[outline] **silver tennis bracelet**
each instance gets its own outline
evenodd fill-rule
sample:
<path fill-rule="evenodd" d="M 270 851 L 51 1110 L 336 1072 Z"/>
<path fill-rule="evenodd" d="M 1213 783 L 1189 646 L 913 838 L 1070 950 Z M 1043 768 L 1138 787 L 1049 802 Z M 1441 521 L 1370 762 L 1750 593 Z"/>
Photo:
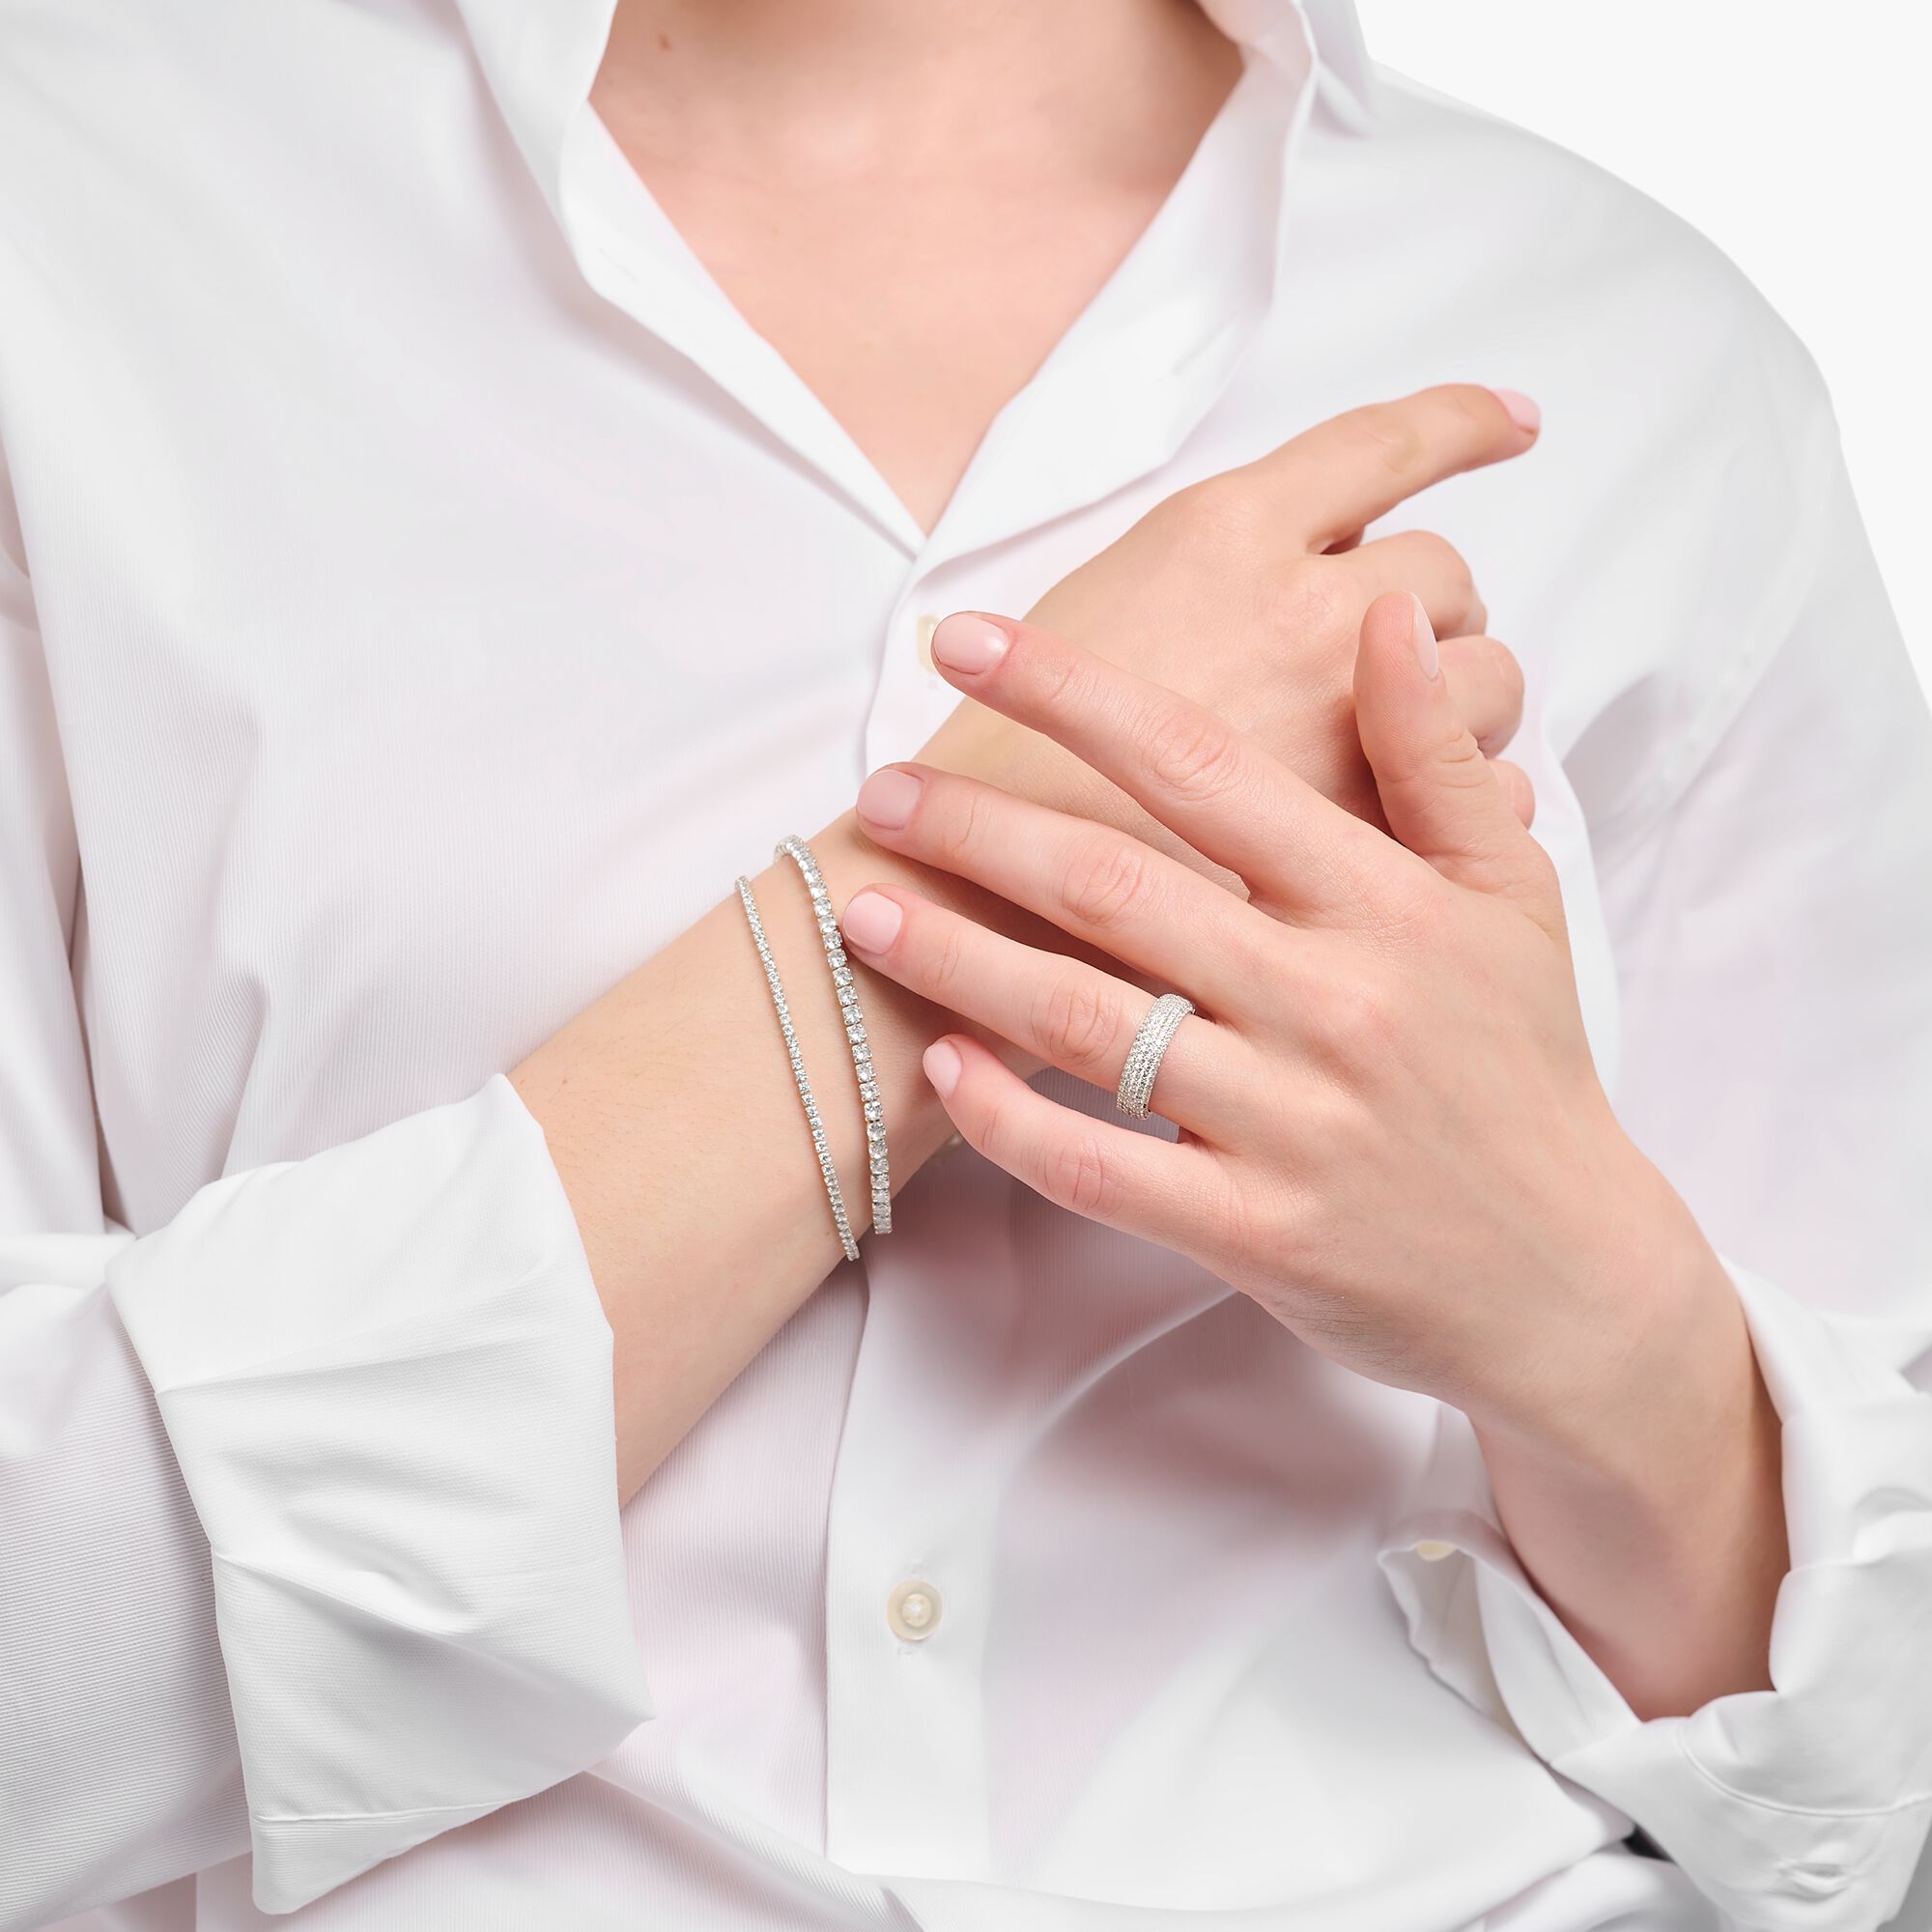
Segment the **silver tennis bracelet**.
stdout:
<path fill-rule="evenodd" d="M 773 858 L 789 857 L 797 867 L 809 892 L 844 1025 L 865 1122 L 874 1232 L 883 1236 L 892 1232 L 892 1207 L 889 1161 L 881 1097 L 863 1017 L 854 971 L 848 960 L 821 870 L 808 844 L 796 836 L 788 836 L 778 843 Z"/>
<path fill-rule="evenodd" d="M 844 951 L 825 882 L 813 854 L 803 839 L 788 836 L 775 847 L 774 859 L 789 858 L 796 866 L 808 890 L 845 1031 L 865 1123 L 874 1232 L 887 1235 L 893 1229 L 890 1171 L 882 1103 L 853 969 Z M 834 1224 L 847 1261 L 860 1257 L 821 1115 L 805 1067 L 797 1033 L 776 961 L 749 879 L 741 875 L 735 883 L 764 973 L 798 1094 L 804 1111 Z"/>
<path fill-rule="evenodd" d="M 836 1230 L 847 1261 L 860 1258 L 828 1142 L 806 1069 L 776 962 L 748 877 L 740 875 L 735 883 L 764 972 L 796 1087 L 805 1114 Z"/>

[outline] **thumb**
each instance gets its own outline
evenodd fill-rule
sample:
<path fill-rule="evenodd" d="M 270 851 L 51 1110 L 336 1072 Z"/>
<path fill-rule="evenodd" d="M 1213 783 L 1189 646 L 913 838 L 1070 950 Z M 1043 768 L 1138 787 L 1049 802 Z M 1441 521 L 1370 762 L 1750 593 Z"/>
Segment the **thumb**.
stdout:
<path fill-rule="evenodd" d="M 1435 637 L 1420 601 L 1407 592 L 1394 592 L 1375 599 L 1363 619 L 1354 680 L 1356 718 L 1363 750 L 1376 779 L 1385 817 L 1395 838 L 1455 882 L 1482 892 L 1539 900 L 1554 896 L 1548 861 L 1520 823 L 1507 789 L 1468 730 L 1440 672 Z"/>

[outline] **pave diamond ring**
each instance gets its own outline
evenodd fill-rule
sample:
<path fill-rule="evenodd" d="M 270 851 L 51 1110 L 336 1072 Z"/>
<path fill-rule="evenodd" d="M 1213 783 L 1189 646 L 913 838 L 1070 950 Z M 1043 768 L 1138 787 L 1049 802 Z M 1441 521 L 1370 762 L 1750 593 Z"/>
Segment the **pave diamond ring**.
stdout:
<path fill-rule="evenodd" d="M 1131 1119 L 1146 1118 L 1161 1061 L 1182 1020 L 1196 1010 L 1190 1000 L 1172 991 L 1157 999 L 1142 1021 L 1132 1040 L 1121 1075 L 1116 1097 L 1120 1111 Z"/>

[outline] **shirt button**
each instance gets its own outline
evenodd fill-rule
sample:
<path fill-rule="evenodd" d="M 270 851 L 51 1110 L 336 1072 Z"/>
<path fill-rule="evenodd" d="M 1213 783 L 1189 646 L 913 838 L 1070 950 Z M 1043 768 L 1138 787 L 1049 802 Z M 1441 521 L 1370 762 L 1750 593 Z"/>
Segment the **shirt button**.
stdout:
<path fill-rule="evenodd" d="M 895 1634 L 907 1641 L 920 1642 L 930 1636 L 940 1621 L 943 1602 L 935 1586 L 924 1579 L 906 1579 L 894 1588 L 888 1601 L 887 1619 Z"/>
<path fill-rule="evenodd" d="M 1447 1542 L 1425 1540 L 1414 1545 L 1414 1553 L 1424 1561 L 1433 1562 L 1440 1561 L 1454 1553 L 1455 1547 Z"/>
<path fill-rule="evenodd" d="M 940 620 L 936 614 L 928 612 L 918 615 L 916 622 L 917 647 L 922 666 L 929 673 L 936 677 L 938 673 L 931 652 L 933 635 Z"/>

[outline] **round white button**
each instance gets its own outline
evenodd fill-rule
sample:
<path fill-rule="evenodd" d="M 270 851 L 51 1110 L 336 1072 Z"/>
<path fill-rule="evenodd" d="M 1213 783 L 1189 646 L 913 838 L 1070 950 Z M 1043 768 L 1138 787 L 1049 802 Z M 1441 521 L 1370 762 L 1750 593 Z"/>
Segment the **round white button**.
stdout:
<path fill-rule="evenodd" d="M 1423 1540 L 1414 1545 L 1415 1554 L 1424 1561 L 1433 1562 L 1440 1561 L 1454 1553 L 1454 1546 L 1443 1541 Z"/>
<path fill-rule="evenodd" d="M 940 1621 L 943 1602 L 936 1587 L 926 1579 L 911 1578 L 899 1583 L 890 1595 L 887 1607 L 888 1623 L 896 1635 L 907 1641 L 920 1642 L 930 1636 Z"/>
<path fill-rule="evenodd" d="M 934 676 L 938 675 L 931 650 L 933 635 L 940 620 L 936 613 L 920 613 L 916 621 L 916 632 L 918 652 L 923 668 Z"/>

